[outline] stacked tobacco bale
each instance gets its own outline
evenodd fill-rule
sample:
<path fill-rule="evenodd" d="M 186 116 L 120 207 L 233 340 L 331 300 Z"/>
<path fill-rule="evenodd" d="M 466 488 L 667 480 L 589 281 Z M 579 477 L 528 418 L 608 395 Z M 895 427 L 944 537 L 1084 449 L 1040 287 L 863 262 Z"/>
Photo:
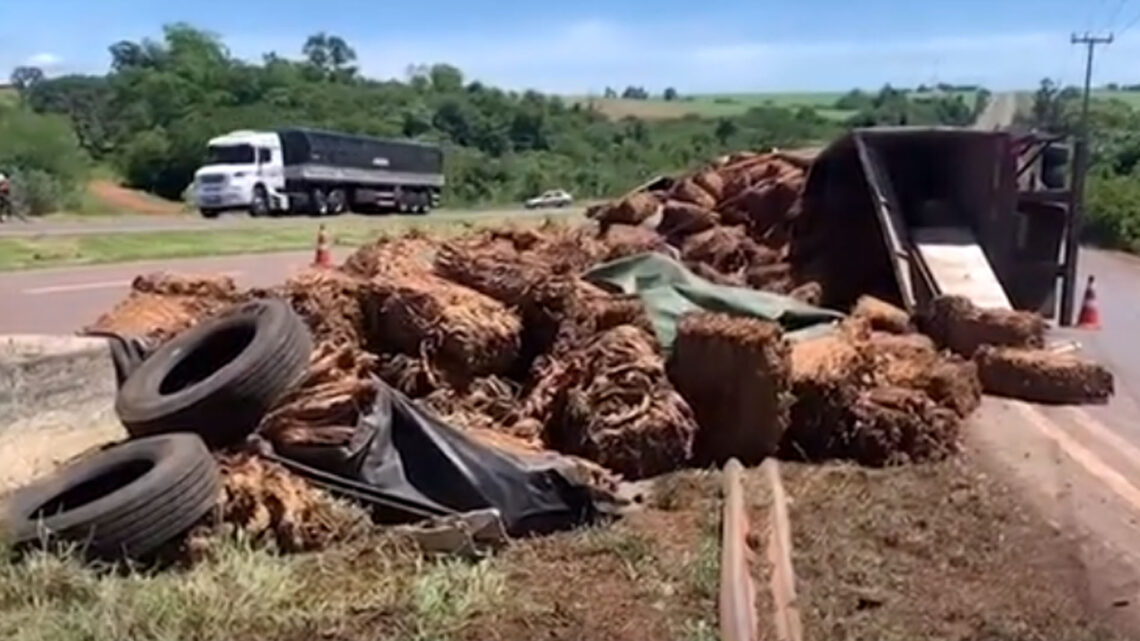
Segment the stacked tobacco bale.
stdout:
<path fill-rule="evenodd" d="M 944 347 L 973 360 L 977 366 L 982 385 L 987 393 L 1038 402 L 1063 404 L 1105 402 L 1114 392 L 1114 377 L 1104 367 L 1076 354 L 1060 354 L 1044 349 L 1046 322 L 1036 314 L 1016 311 L 979 309 L 967 300 L 959 297 L 944 297 L 933 300 L 919 315 L 918 320 L 923 329 Z"/>
<path fill-rule="evenodd" d="M 835 457 L 852 459 L 868 465 L 874 465 L 938 459 L 957 451 L 961 422 L 977 407 L 982 393 L 975 365 L 955 355 L 939 351 L 928 337 L 915 333 L 906 313 L 882 301 L 867 299 L 856 305 L 859 312 L 843 323 L 837 332 L 793 344 L 791 355 L 791 382 L 795 401 L 791 411 L 792 425 L 780 447 L 786 456 L 814 459 Z M 876 331 L 873 326 L 891 331 Z"/>
<path fill-rule="evenodd" d="M 717 283 L 746 286 L 781 293 L 791 293 L 799 287 L 798 296 L 808 301 L 819 299 L 819 286 L 795 278 L 789 260 L 792 225 L 799 213 L 798 199 L 806 177 L 806 166 L 800 161 L 779 153 L 763 154 L 743 152 L 722 159 L 674 182 L 668 190 L 655 192 L 636 192 L 607 205 L 590 209 L 589 215 L 600 223 L 604 238 L 622 239 L 613 255 L 625 255 L 637 247 L 659 250 L 659 242 L 664 241 L 680 250 L 682 260 L 699 275 Z M 657 240 L 632 227 L 654 228 Z"/>

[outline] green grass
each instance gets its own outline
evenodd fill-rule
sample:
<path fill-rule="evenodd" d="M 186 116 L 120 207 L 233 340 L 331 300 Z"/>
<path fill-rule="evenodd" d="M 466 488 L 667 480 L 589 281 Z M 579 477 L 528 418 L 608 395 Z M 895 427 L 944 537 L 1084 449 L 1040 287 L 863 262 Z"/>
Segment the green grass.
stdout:
<path fill-rule="evenodd" d="M 1092 97 L 1098 99 L 1113 99 L 1122 101 L 1134 108 L 1140 108 L 1140 91 L 1111 91 L 1103 89 L 1097 89 L 1092 92 Z"/>
<path fill-rule="evenodd" d="M 256 253 L 309 249 L 314 248 L 315 228 L 311 221 L 271 221 L 263 224 L 213 230 L 191 230 L 24 237 L 0 237 L 0 271 L 57 266 L 123 262 L 140 260 Z M 470 220 L 394 217 L 371 220 L 347 220 L 326 222 L 331 244 L 342 246 L 359 246 L 384 233 L 397 233 L 413 228 L 444 235 L 459 233 L 471 227 L 512 221 L 521 224 L 538 224 L 547 219 L 556 220 L 570 219 L 577 212 L 553 213 L 546 217 L 514 217 L 492 214 L 471 214 Z"/>
<path fill-rule="evenodd" d="M 16 105 L 19 101 L 19 92 L 13 87 L 2 87 L 0 90 L 0 106 Z"/>

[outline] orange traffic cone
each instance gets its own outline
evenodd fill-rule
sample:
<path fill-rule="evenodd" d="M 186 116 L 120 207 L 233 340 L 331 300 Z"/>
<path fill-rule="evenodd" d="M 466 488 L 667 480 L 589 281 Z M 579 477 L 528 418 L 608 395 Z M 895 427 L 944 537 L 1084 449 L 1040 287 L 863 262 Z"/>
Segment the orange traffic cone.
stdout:
<path fill-rule="evenodd" d="M 1096 302 L 1096 296 L 1094 286 L 1094 277 L 1090 275 L 1087 282 L 1086 290 L 1079 313 L 1077 327 L 1085 329 L 1100 329 L 1099 313 Z"/>
<path fill-rule="evenodd" d="M 325 225 L 321 224 L 318 231 L 315 253 L 313 264 L 314 267 L 332 267 L 332 260 L 326 236 Z"/>

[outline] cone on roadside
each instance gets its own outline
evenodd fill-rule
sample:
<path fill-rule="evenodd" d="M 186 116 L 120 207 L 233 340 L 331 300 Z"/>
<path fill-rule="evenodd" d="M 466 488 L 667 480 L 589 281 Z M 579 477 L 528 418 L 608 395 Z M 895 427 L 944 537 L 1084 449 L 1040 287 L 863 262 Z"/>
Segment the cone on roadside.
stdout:
<path fill-rule="evenodd" d="M 1078 318 L 1077 327 L 1084 329 L 1100 329 L 1099 311 L 1097 307 L 1095 290 L 1094 285 L 1095 283 L 1094 276 L 1089 275 L 1086 288 Z"/>
<path fill-rule="evenodd" d="M 326 234 L 325 225 L 321 224 L 318 230 L 315 253 L 313 264 L 314 267 L 322 267 L 320 268 L 332 267 L 332 260 Z"/>

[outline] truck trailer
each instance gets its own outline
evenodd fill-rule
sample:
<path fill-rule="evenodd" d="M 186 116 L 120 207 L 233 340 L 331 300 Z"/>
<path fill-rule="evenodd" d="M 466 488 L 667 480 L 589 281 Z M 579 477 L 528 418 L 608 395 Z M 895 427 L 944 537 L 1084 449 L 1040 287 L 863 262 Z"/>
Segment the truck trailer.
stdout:
<path fill-rule="evenodd" d="M 351 209 L 363 212 L 382 210 L 423 214 L 438 206 L 444 181 L 442 149 L 437 145 L 407 140 L 391 140 L 304 128 L 291 128 L 272 131 L 234 131 L 208 141 L 208 162 L 196 171 L 192 188 L 196 205 L 203 217 L 212 218 L 225 211 L 244 210 L 254 216 L 305 213 L 321 216 L 338 214 Z"/>

